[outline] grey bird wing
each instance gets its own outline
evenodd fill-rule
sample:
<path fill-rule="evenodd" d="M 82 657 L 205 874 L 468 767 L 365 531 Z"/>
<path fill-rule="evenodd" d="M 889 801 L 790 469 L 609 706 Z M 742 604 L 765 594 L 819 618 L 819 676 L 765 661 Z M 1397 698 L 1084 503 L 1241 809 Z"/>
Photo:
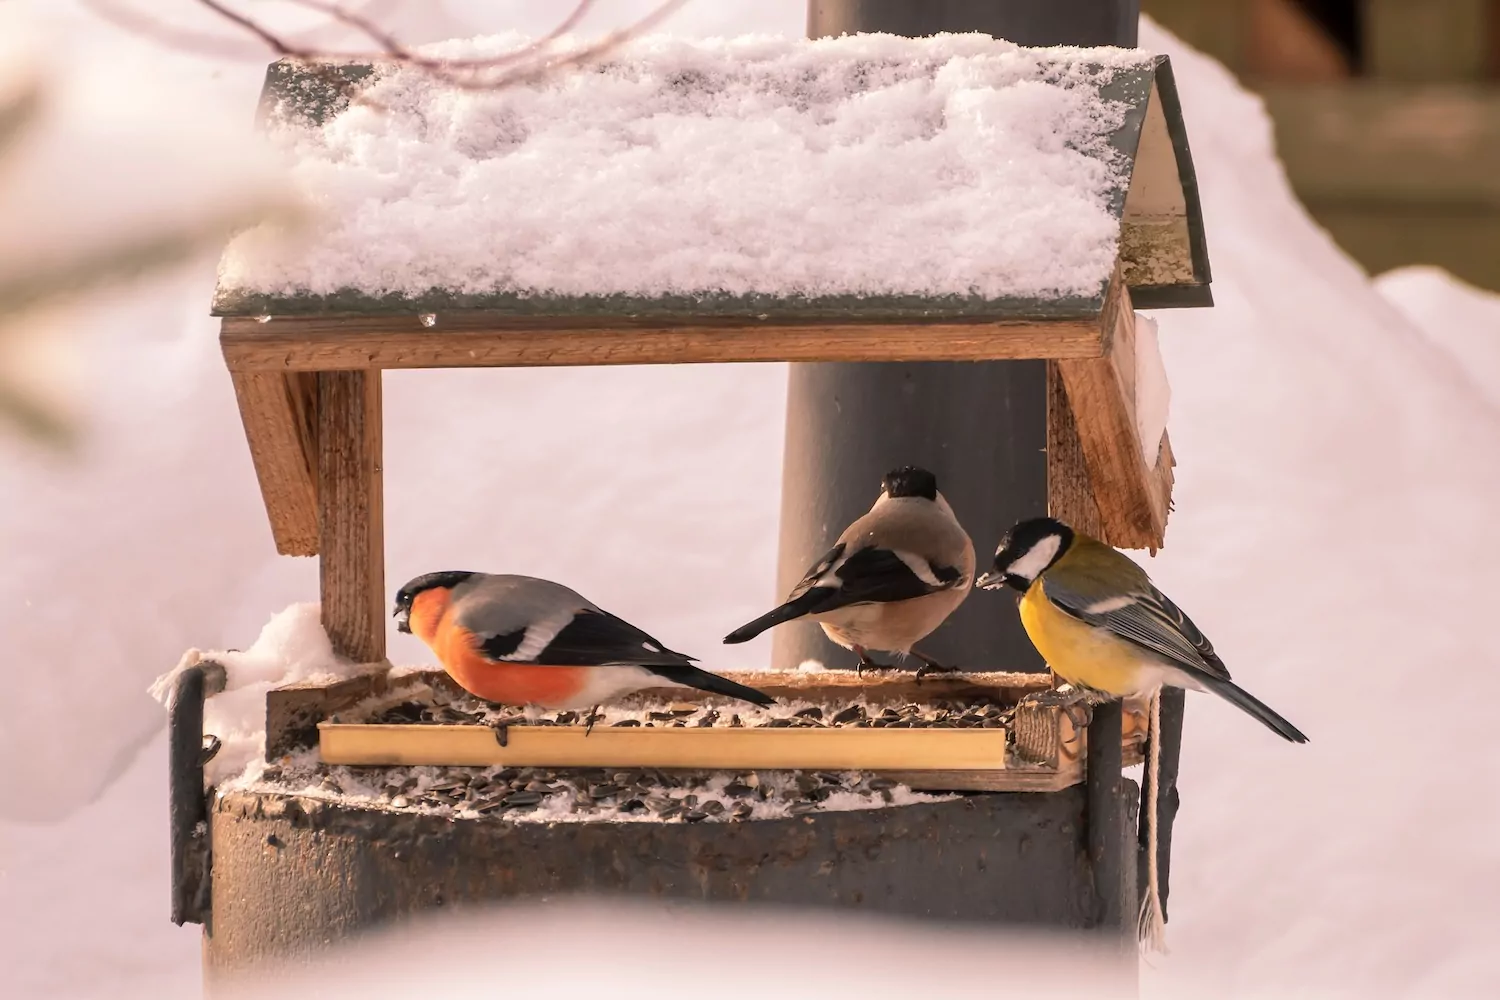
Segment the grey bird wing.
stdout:
<path fill-rule="evenodd" d="M 493 660 L 561 666 L 619 665 L 632 664 L 646 666 L 679 665 L 693 662 L 692 658 L 673 651 L 639 629 L 599 608 L 566 586 L 528 576 L 484 576 L 454 595 L 456 623 L 476 636 L 480 652 Z"/>
<path fill-rule="evenodd" d="M 968 585 L 975 569 L 972 543 L 948 510 L 926 499 L 903 498 L 883 502 L 849 526 L 837 544 L 792 594 L 792 599 L 817 586 L 837 586 L 839 605 L 903 601 Z"/>
<path fill-rule="evenodd" d="M 1192 674 L 1202 674 L 1227 681 L 1231 676 L 1209 641 L 1185 613 L 1151 583 L 1142 570 L 1137 584 L 1123 593 L 1116 587 L 1109 587 L 1090 574 L 1069 574 L 1064 581 L 1050 574 L 1044 574 L 1041 581 L 1045 596 L 1058 608 L 1076 619 L 1108 631 Z"/>
<path fill-rule="evenodd" d="M 917 554 L 872 545 L 856 549 L 832 563 L 820 578 L 813 578 L 798 585 L 804 593 L 819 588 L 830 588 L 835 592 L 819 604 L 819 610 L 865 603 L 886 603 L 913 599 L 960 586 L 963 574 L 959 568 L 934 563 Z"/>

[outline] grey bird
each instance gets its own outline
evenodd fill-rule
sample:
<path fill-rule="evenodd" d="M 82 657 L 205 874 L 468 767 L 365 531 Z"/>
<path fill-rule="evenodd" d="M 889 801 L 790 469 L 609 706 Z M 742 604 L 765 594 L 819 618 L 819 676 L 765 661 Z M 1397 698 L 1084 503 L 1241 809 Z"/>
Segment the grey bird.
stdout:
<path fill-rule="evenodd" d="M 833 546 L 796 585 L 781 606 L 730 633 L 723 642 L 743 643 L 777 624 L 805 617 L 818 622 L 831 640 L 857 654 L 860 670 L 879 667 L 867 656 L 870 649 L 913 656 L 923 662 L 917 676 L 950 669 L 912 648 L 944 622 L 968 595 L 975 570 L 975 547 L 937 487 L 936 476 L 924 469 L 908 466 L 886 473 L 880 495 L 869 512 L 848 527 Z"/>
<path fill-rule="evenodd" d="M 597 706 L 630 693 L 666 682 L 767 706 L 775 700 L 761 692 L 696 667 L 693 658 L 669 649 L 649 634 L 603 610 L 564 585 L 533 577 L 454 571 L 423 574 L 404 585 L 396 595 L 394 616 L 399 630 L 415 635 L 430 647 L 451 677 L 468 692 L 488 701 L 553 708 Z"/>

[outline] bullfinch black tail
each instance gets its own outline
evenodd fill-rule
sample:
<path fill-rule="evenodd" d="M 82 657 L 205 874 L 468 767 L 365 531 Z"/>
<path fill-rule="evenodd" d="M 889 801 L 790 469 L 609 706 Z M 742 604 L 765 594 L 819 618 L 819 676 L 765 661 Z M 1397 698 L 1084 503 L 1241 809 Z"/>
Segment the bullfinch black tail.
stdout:
<path fill-rule="evenodd" d="M 1200 674 L 1195 678 L 1208 690 L 1222 697 L 1261 722 L 1286 740 L 1296 743 L 1308 743 L 1308 737 L 1288 721 L 1262 702 L 1232 682 L 1221 678 Z"/>
<path fill-rule="evenodd" d="M 742 643 L 754 638 L 771 627 L 804 616 L 820 606 L 825 599 L 833 592 L 831 588 L 819 587 L 811 589 L 794 600 L 788 602 L 747 624 L 729 633 L 722 641 L 727 644 Z"/>
<path fill-rule="evenodd" d="M 745 701 L 760 706 L 775 705 L 775 699 L 757 690 L 712 673 L 690 665 L 651 665 L 644 668 L 655 674 L 675 683 L 685 685 L 696 689 Z"/>

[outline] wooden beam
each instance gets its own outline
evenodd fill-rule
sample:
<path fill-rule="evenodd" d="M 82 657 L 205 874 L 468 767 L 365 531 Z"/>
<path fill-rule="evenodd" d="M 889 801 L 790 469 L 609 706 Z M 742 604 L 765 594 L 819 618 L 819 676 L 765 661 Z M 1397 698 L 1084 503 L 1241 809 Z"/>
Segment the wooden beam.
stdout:
<path fill-rule="evenodd" d="M 1101 540 L 1120 548 L 1157 550 L 1163 543 L 1170 501 L 1172 455 L 1169 447 L 1162 446 L 1153 467 L 1147 467 L 1140 444 L 1135 415 L 1135 353 L 1134 314 L 1127 289 L 1119 286 L 1105 310 L 1114 319 L 1105 357 L 1085 360 L 1060 360 L 1057 364 L 1078 432 L 1078 439 L 1100 518 Z"/>
<path fill-rule="evenodd" d="M 319 536 L 315 462 L 316 378 L 302 373 L 231 372 L 240 413 L 277 551 L 284 556 L 316 556 Z"/>
<path fill-rule="evenodd" d="M 250 318 L 225 318 L 220 339 L 229 368 L 238 371 L 316 371 L 419 368 L 559 366 L 785 361 L 945 361 L 1099 357 L 1104 339 L 1100 318 L 879 323 L 821 320 L 798 324 L 738 320 L 682 326 L 630 322 L 623 318 L 548 319 L 520 318 L 481 313 L 439 314 L 434 327 L 426 327 L 418 316 L 348 317 L 285 317 L 262 323 Z"/>
<path fill-rule="evenodd" d="M 348 371 L 318 373 L 318 474 L 320 577 L 322 620 L 336 651 L 357 662 L 376 662 L 386 659 L 383 545 L 382 426 L 381 373 Z"/>
<path fill-rule="evenodd" d="M 1363 0 L 1363 40 L 1366 73 L 1372 77 L 1409 81 L 1476 81 L 1484 78 L 1489 67 L 1490 19 L 1498 14 L 1491 0 Z"/>

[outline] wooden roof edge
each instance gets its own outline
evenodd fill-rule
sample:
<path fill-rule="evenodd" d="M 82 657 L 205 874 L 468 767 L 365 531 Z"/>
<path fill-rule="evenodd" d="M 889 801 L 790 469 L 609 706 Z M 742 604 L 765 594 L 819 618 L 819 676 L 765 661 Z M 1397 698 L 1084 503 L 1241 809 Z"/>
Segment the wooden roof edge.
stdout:
<path fill-rule="evenodd" d="M 805 296 L 782 296 L 766 293 L 737 294 L 720 292 L 647 296 L 624 294 L 556 295 L 509 292 L 463 293 L 436 288 L 414 296 L 392 293 L 372 295 L 349 289 L 327 294 L 272 295 L 217 289 L 210 314 L 218 318 L 297 319 L 355 323 L 377 317 L 463 316 L 465 323 L 586 325 L 623 328 L 643 324 L 665 325 L 710 323 L 751 326 L 854 322 L 898 325 L 974 321 L 1077 319 L 1097 314 L 1107 296 L 1108 278 L 1093 295 L 986 299 L 977 296 L 900 294 Z"/>

